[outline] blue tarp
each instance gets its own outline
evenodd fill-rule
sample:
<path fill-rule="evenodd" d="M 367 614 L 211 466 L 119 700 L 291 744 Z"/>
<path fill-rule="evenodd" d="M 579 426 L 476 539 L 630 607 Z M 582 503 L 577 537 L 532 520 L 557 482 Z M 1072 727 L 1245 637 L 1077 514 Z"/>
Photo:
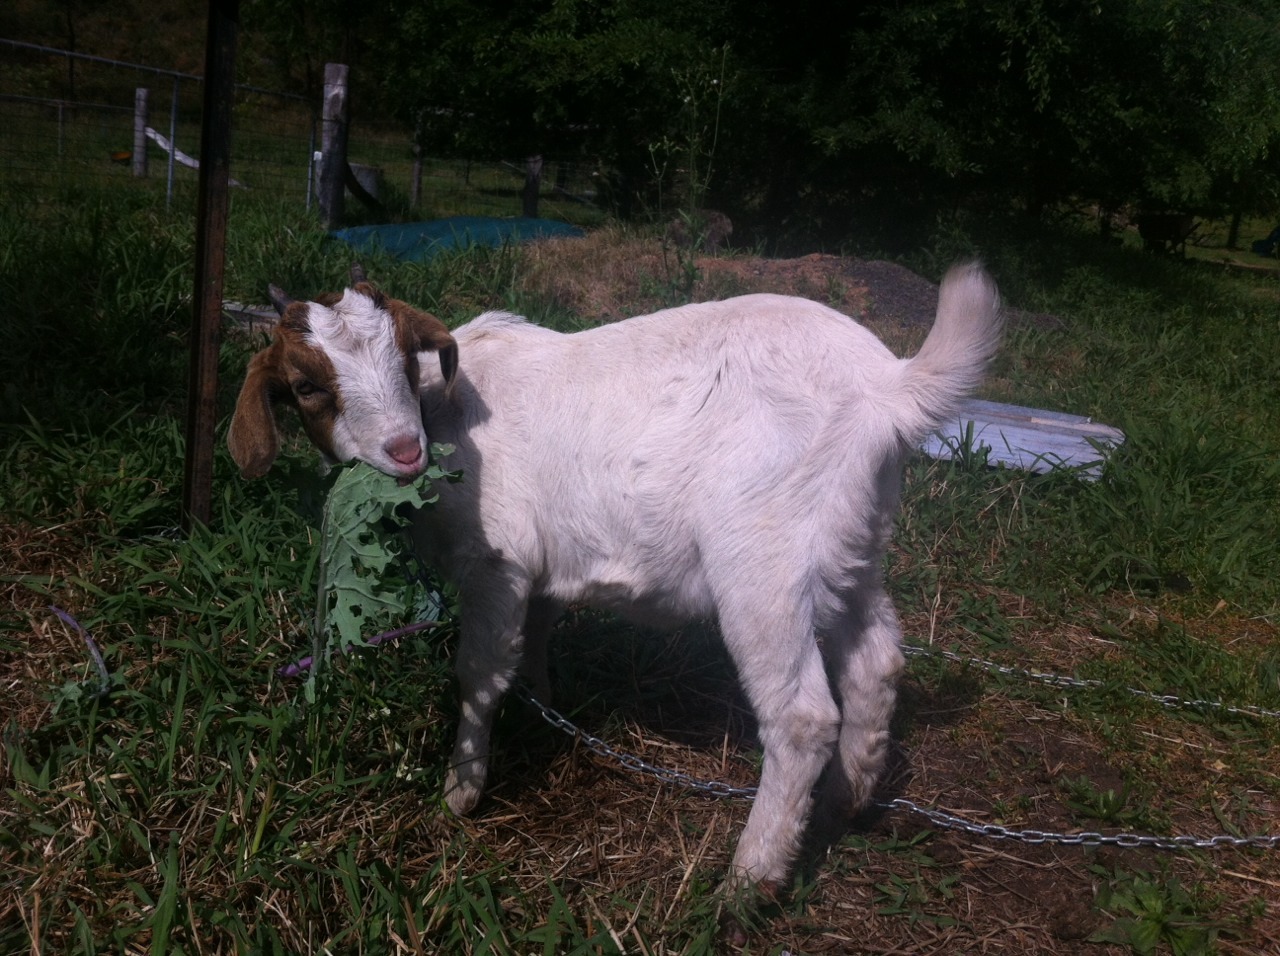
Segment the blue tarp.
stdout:
<path fill-rule="evenodd" d="M 562 222 L 540 219 L 458 216 L 425 222 L 361 226 L 334 231 L 333 236 L 359 250 L 381 251 L 403 261 L 422 262 L 441 251 L 478 245 L 498 247 L 508 242 L 524 242 L 542 238 L 586 235 L 582 229 Z"/>

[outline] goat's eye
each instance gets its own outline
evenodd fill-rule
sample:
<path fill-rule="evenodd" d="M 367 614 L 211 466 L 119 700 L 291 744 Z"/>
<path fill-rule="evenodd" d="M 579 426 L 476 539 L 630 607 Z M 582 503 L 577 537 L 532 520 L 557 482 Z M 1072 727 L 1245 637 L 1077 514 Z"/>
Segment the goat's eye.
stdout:
<path fill-rule="evenodd" d="M 300 397 L 308 397 L 322 392 L 325 390 L 312 382 L 304 379 L 295 383 L 293 387 L 296 395 Z"/>

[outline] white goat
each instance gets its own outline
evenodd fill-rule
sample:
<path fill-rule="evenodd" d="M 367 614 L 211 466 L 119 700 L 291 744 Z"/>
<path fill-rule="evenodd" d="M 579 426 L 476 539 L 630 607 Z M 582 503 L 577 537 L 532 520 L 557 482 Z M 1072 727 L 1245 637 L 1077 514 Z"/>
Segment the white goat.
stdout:
<path fill-rule="evenodd" d="M 809 813 L 815 784 L 830 761 L 824 795 L 849 812 L 867 801 L 884 762 L 901 655 L 899 623 L 882 583 L 882 565 L 899 498 L 901 461 L 978 382 L 1000 336 L 999 295 L 981 266 L 954 268 L 943 281 L 935 324 L 916 357 L 899 361 L 862 325 L 816 302 L 772 294 L 681 307 L 572 334 L 560 334 L 501 311 L 486 313 L 450 334 L 438 320 L 381 294 L 366 282 L 311 303 L 291 302 L 272 289 L 282 319 L 271 346 L 252 360 L 228 436 L 233 457 L 248 478 L 266 473 L 277 451 L 272 403 L 292 403 L 314 443 L 332 460 L 360 459 L 393 476 L 410 479 L 426 467 L 426 435 L 457 448 L 447 463 L 463 472 L 463 482 L 439 487 L 440 503 L 420 514 L 418 543 L 460 589 L 463 629 L 456 662 L 461 696 L 460 727 L 446 782 L 446 802 L 457 813 L 471 812 L 483 794 L 494 711 L 519 669 L 545 699 L 547 634 L 566 603 L 583 601 L 661 624 L 714 615 L 756 715 L 764 756 L 759 792 L 734 855 L 729 885 L 775 888 L 787 873 Z M 439 352 L 439 370 L 418 360 L 425 349 Z"/>

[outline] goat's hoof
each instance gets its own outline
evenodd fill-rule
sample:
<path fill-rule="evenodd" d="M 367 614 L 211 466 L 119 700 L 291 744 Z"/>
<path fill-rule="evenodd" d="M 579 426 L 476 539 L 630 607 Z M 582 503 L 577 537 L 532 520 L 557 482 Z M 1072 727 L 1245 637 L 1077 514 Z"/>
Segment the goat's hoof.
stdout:
<path fill-rule="evenodd" d="M 748 944 L 748 934 L 744 926 L 736 917 L 729 916 L 722 918 L 720 925 L 720 935 L 725 945 L 734 950 L 741 950 Z"/>
<path fill-rule="evenodd" d="M 451 812 L 460 816 L 465 816 L 470 814 L 478 804 L 482 795 L 482 788 L 471 783 L 459 781 L 455 772 L 451 771 L 447 774 L 444 790 L 445 803 Z"/>
<path fill-rule="evenodd" d="M 722 884 L 721 891 L 724 897 L 719 917 L 719 938 L 723 945 L 732 951 L 740 950 L 747 946 L 752 930 L 760 931 L 762 915 L 761 909 L 777 902 L 779 888 L 777 883 L 771 880 L 752 883 L 731 877 Z"/>

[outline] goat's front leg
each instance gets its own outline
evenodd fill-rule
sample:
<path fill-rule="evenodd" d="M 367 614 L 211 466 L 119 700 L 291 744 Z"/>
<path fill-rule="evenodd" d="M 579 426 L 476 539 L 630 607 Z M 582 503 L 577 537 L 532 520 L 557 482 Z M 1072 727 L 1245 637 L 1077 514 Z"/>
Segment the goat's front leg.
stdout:
<path fill-rule="evenodd" d="M 444 794 L 447 805 L 455 813 L 466 814 L 475 808 L 483 792 L 488 768 L 491 728 L 497 707 L 511 684 L 519 662 L 523 640 L 522 630 L 528 605 L 527 597 L 510 588 L 482 590 L 483 598 L 469 601 L 463 594 L 461 636 L 456 667 L 460 693 L 460 716 L 458 734 L 445 782 Z"/>

